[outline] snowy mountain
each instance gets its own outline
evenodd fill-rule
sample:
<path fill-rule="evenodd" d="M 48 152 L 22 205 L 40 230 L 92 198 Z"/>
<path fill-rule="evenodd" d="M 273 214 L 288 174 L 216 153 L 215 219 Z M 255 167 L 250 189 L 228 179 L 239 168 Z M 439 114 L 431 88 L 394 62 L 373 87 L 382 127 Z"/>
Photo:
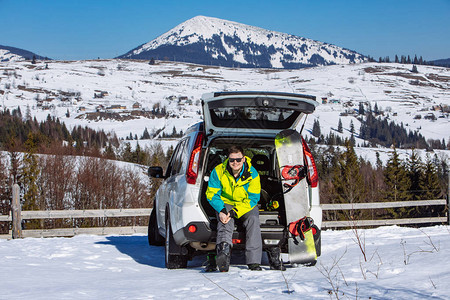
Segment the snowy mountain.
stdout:
<path fill-rule="evenodd" d="M 27 60 L 32 60 L 34 56 L 37 59 L 44 59 L 48 60 L 49 58 L 41 56 L 29 51 L 18 48 L 0 45 L 0 62 L 16 61 Z"/>
<path fill-rule="evenodd" d="M 365 57 L 359 53 L 329 44 L 296 36 L 220 19 L 202 16 L 197 16 L 177 26 L 171 30 L 155 39 L 138 47 L 118 57 L 132 59 L 162 59 L 166 60 L 232 67 L 276 68 L 295 69 L 305 67 L 339 64 L 359 63 L 364 61 Z"/>

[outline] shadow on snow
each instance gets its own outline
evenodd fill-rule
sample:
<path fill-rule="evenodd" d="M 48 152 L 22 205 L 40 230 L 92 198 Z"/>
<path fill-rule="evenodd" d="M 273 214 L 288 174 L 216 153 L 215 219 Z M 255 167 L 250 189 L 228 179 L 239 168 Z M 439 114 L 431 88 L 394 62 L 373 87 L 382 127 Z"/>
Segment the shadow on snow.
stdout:
<path fill-rule="evenodd" d="M 149 246 L 147 236 L 107 236 L 105 241 L 96 242 L 96 244 L 111 245 L 115 247 L 120 252 L 130 257 L 139 264 L 147 265 L 158 268 L 165 268 L 165 261 L 164 246 Z M 202 271 L 203 267 L 206 263 L 206 255 L 202 254 L 194 257 L 191 261 L 188 262 L 188 268 L 198 269 Z M 232 255 L 231 264 L 236 265 L 245 264 L 245 256 L 244 251 L 234 250 Z M 264 264 L 264 257 L 263 262 Z"/>
<path fill-rule="evenodd" d="M 124 254 L 129 256 L 135 261 L 140 264 L 147 265 L 159 268 L 165 268 L 164 247 L 149 246 L 147 236 L 107 236 L 105 241 L 97 242 L 97 244 L 110 245 L 115 246 L 117 250 Z"/>

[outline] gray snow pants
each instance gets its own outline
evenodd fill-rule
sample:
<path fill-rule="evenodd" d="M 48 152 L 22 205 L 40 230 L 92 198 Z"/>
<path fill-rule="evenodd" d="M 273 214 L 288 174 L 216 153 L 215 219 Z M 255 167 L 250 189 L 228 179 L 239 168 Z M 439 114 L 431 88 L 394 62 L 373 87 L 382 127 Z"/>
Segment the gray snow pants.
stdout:
<path fill-rule="evenodd" d="M 238 219 L 243 225 L 245 229 L 246 235 L 245 252 L 246 260 L 246 264 L 261 264 L 262 254 L 262 243 L 260 226 L 258 205 L 256 205 L 253 209 L 245 214 Z M 218 222 L 217 229 L 217 244 L 222 242 L 226 242 L 232 246 L 232 235 L 234 230 L 235 220 L 233 217 L 227 224 L 223 224 L 220 220 L 217 213 Z M 232 206 L 226 205 L 227 211 Z"/>

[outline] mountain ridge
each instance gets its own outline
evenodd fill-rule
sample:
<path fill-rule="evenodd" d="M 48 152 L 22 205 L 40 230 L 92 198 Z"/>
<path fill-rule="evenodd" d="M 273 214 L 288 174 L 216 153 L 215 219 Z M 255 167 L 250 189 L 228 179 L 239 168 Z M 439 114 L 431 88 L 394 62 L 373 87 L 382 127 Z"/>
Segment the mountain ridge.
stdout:
<path fill-rule="evenodd" d="M 50 60 L 50 58 L 38 55 L 30 51 L 19 48 L 8 46 L 0 45 L 0 62 L 16 61 L 21 60 L 32 60 L 34 56 L 37 59 L 46 60 Z"/>
<path fill-rule="evenodd" d="M 448 67 L 446 68 L 450 67 L 450 58 L 446 58 L 448 59 L 441 59 L 430 61 L 433 65 L 437 66 Z"/>
<path fill-rule="evenodd" d="M 339 64 L 360 63 L 366 60 L 365 56 L 354 51 L 333 45 L 285 33 L 265 29 L 258 27 L 216 18 L 201 16 L 197 16 L 182 23 L 148 43 L 143 44 L 116 58 L 141 59 L 160 59 L 230 67 L 270 68 L 293 69 L 316 66 Z"/>

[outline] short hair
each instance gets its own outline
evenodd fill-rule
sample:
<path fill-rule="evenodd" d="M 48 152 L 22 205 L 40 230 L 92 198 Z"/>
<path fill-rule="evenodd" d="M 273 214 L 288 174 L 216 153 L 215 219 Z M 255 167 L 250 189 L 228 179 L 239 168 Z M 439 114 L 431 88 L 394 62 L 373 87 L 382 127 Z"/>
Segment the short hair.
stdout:
<path fill-rule="evenodd" d="M 230 155 L 232 153 L 242 153 L 244 156 L 244 151 L 242 147 L 237 145 L 234 145 L 228 148 L 228 155 Z"/>

